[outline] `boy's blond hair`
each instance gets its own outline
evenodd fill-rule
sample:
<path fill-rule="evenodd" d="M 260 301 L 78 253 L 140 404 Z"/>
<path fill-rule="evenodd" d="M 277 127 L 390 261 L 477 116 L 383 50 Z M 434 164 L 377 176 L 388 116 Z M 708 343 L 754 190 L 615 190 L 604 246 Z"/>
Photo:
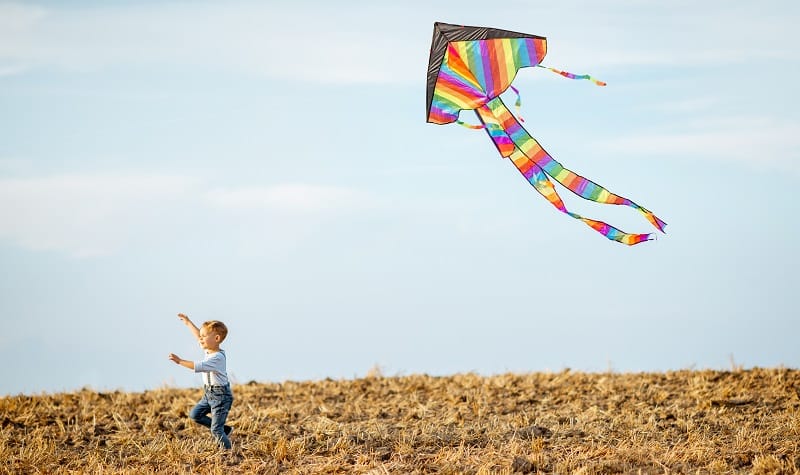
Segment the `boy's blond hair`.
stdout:
<path fill-rule="evenodd" d="M 220 342 L 224 341 L 227 335 L 228 331 L 227 327 L 223 322 L 215 320 L 210 320 L 212 321 L 207 321 L 202 324 L 201 328 L 206 329 L 207 332 L 214 332 L 220 336 Z"/>

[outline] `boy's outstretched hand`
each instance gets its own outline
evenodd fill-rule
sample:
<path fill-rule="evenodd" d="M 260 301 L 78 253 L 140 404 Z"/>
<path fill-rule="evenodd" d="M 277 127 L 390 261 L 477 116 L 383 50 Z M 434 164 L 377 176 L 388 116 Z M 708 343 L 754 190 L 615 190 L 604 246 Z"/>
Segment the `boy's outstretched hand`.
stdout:
<path fill-rule="evenodd" d="M 190 320 L 188 316 L 182 313 L 178 313 L 178 317 L 189 329 L 195 337 L 195 338 L 199 338 L 200 329 Z"/>
<path fill-rule="evenodd" d="M 170 353 L 168 357 L 169 359 L 175 363 L 190 369 L 194 369 L 194 362 L 188 360 L 184 360 L 178 356 L 172 353 Z"/>
<path fill-rule="evenodd" d="M 190 330 L 195 337 L 199 339 L 200 332 L 198 328 L 191 321 L 188 316 L 182 313 L 178 313 L 178 317 Z M 185 367 L 189 369 L 194 369 L 194 362 L 189 360 L 184 360 L 178 356 L 172 353 L 170 353 L 168 357 L 170 360 L 177 364 Z"/>

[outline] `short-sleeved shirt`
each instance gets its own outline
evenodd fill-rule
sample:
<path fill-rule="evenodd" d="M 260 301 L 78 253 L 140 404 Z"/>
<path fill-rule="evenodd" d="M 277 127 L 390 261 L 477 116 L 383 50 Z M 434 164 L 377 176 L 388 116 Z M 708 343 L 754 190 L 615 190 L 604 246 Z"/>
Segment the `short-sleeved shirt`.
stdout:
<path fill-rule="evenodd" d="M 229 381 L 226 370 L 226 356 L 224 350 L 219 350 L 218 352 L 208 353 L 203 360 L 194 362 L 194 371 L 202 374 L 204 385 L 228 385 Z"/>

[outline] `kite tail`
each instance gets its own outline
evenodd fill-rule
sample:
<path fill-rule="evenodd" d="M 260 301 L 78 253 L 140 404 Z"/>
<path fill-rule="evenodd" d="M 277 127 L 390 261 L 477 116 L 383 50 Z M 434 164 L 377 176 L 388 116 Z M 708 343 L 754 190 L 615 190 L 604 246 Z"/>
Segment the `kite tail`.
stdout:
<path fill-rule="evenodd" d="M 564 167 L 544 150 L 541 146 L 522 126 L 511 113 L 500 98 L 495 98 L 484 106 L 489 110 L 500 126 L 517 148 L 530 158 L 551 177 L 574 193 L 585 199 L 606 204 L 625 205 L 640 211 L 653 226 L 663 232 L 666 224 L 651 212 L 628 199 L 618 195 Z"/>
<path fill-rule="evenodd" d="M 455 122 L 459 125 L 463 126 L 463 127 L 475 130 L 485 129 L 485 125 L 476 125 L 470 124 L 460 120 L 456 120 Z"/>
<path fill-rule="evenodd" d="M 547 69 L 566 78 L 578 80 L 588 80 L 594 83 L 599 86 L 606 86 L 608 83 L 598 80 L 587 74 L 585 75 L 578 75 L 564 71 L 559 70 L 555 68 L 545 66 L 538 64 L 535 66 L 545 69 Z"/>
<path fill-rule="evenodd" d="M 563 212 L 583 221 L 594 229 L 611 239 L 631 245 L 654 238 L 649 234 L 628 234 L 601 221 L 592 220 L 568 211 L 545 175 L 550 176 L 571 191 L 585 199 L 606 204 L 626 205 L 640 211 L 653 226 L 663 232 L 666 224 L 651 212 L 628 199 L 612 193 L 601 186 L 565 168 L 548 154 L 527 132 L 510 112 L 500 98 L 496 98 L 475 111 L 502 156 L 511 158 L 515 165 L 532 185 L 555 206 Z"/>
<path fill-rule="evenodd" d="M 628 245 L 634 245 L 646 241 L 655 239 L 655 234 L 633 234 L 627 233 L 604 222 L 584 217 L 567 209 L 552 183 L 543 170 L 518 149 L 509 157 L 515 166 L 534 188 L 554 206 L 562 212 L 585 223 L 596 231 L 610 239 Z"/>

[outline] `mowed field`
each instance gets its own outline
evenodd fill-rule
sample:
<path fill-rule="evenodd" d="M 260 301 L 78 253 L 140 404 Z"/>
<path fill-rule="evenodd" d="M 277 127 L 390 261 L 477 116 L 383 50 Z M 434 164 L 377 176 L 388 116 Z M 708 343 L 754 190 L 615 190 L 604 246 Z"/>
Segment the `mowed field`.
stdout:
<path fill-rule="evenodd" d="M 456 473 L 800 473 L 800 371 L 786 368 L 758 369 L 723 371 L 684 371 L 638 374 L 561 372 L 499 375 L 488 377 L 471 374 L 437 377 L 422 375 L 387 377 L 376 374 L 361 379 L 274 383 L 253 382 L 234 386 L 235 401 L 228 423 L 235 427 L 231 452 L 216 450 L 206 429 L 191 423 L 187 414 L 201 394 L 199 389 L 160 389 L 141 393 L 82 391 L 61 394 L 5 396 L 0 401 L 0 472 L 17 473 L 367 473 L 371 474 Z"/>

